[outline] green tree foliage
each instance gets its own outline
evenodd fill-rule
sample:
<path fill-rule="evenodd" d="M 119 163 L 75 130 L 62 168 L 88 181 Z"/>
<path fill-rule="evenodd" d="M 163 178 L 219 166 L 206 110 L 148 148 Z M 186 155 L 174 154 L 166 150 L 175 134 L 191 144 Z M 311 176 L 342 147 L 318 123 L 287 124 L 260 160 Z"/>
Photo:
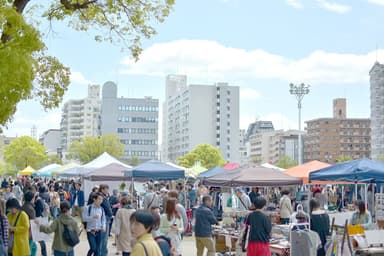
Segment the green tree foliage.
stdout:
<path fill-rule="evenodd" d="M 134 156 L 132 156 L 131 160 L 130 158 L 130 163 L 128 163 L 132 166 L 136 166 L 140 164 L 140 159 L 138 157 Z"/>
<path fill-rule="evenodd" d="M 222 157 L 220 150 L 219 150 L 211 145 L 207 144 L 200 144 L 194 149 L 186 155 L 179 158 L 178 159 L 178 164 L 184 167 L 191 168 L 196 162 L 200 162 L 202 166 L 209 169 L 218 166 L 223 166 L 226 162 Z"/>
<path fill-rule="evenodd" d="M 6 162 L 12 166 L 16 167 L 18 171 L 23 169 L 29 165 L 35 169 L 38 169 L 43 164 L 47 157 L 45 153 L 46 149 L 44 146 L 34 139 L 28 136 L 23 136 L 14 140 L 8 145 L 5 148 L 4 154 Z"/>
<path fill-rule="evenodd" d="M 351 156 L 347 155 L 340 155 L 336 158 L 336 162 L 338 163 L 345 162 L 353 160 L 353 158 Z"/>
<path fill-rule="evenodd" d="M 68 159 L 79 159 L 82 163 L 86 163 L 91 161 L 95 159 L 103 153 L 106 152 L 115 157 L 120 158 L 124 153 L 124 145 L 120 142 L 120 138 L 115 135 L 106 134 L 98 137 L 86 137 L 79 141 L 75 141 L 70 145 L 67 156 Z"/>
<path fill-rule="evenodd" d="M 281 156 L 279 160 L 276 164 L 276 166 L 280 167 L 281 168 L 287 169 L 293 167 L 297 165 L 297 162 L 293 159 L 286 155 L 282 155 L 284 156 Z"/>
<path fill-rule="evenodd" d="M 62 160 L 61 160 L 59 155 L 57 154 L 50 154 L 46 156 L 48 157 L 47 158 L 44 164 L 44 165 L 55 164 L 53 163 L 59 164 L 63 164 Z"/>
<path fill-rule="evenodd" d="M 107 41 L 121 44 L 130 51 L 133 57 L 137 60 L 142 50 L 141 45 L 142 37 L 148 39 L 157 32 L 151 25 L 163 21 L 169 14 L 175 0 L 143 0 L 139 1 L 125 0 L 50 0 L 37 8 L 33 4 L 39 2 L 35 0 L 0 0 L 0 101 L 5 102 L 0 109 L 0 125 L 5 125 L 10 121 L 16 110 L 16 106 L 20 101 L 33 98 L 37 99 L 45 109 L 58 107 L 69 84 L 70 69 L 62 64 L 55 57 L 47 55 L 46 48 L 37 24 L 44 19 L 50 22 L 57 21 L 67 22 L 68 26 L 80 31 L 98 32 L 95 36 L 95 41 Z M 27 20 L 25 16 L 31 16 L 36 22 Z M 40 17 L 39 12 L 44 14 Z M 29 4 L 30 8 L 26 8 Z"/>

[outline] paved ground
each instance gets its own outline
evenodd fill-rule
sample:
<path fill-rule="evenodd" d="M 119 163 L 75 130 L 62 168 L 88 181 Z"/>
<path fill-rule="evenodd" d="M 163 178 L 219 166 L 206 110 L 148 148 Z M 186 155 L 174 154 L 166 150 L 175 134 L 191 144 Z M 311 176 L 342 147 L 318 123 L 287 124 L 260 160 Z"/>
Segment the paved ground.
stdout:
<path fill-rule="evenodd" d="M 183 256 L 195 256 L 196 254 L 195 241 L 193 237 L 184 237 L 183 244 Z M 75 247 L 75 255 L 78 256 L 85 256 L 89 248 L 88 243 L 86 237 L 86 235 L 82 232 L 80 244 Z M 120 254 L 116 254 L 116 247 L 112 245 L 113 241 L 113 237 L 112 236 L 109 240 L 109 252 L 108 256 L 117 255 L 121 255 L 121 252 Z M 47 244 L 48 256 L 52 255 L 51 252 L 51 244 L 49 241 Z M 38 252 L 37 255 L 40 256 L 40 248 L 38 248 Z"/>

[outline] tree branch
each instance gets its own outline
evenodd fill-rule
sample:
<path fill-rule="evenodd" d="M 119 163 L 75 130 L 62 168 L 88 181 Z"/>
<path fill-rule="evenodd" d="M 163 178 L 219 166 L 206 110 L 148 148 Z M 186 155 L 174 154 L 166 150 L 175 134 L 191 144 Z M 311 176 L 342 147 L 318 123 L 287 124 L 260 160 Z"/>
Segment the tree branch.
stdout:
<path fill-rule="evenodd" d="M 15 0 L 13 4 L 13 7 L 17 9 L 15 10 L 19 13 L 22 13 L 24 10 L 26 6 L 30 1 L 31 0 Z"/>
<path fill-rule="evenodd" d="M 88 8 L 88 6 L 97 2 L 99 0 L 93 0 L 87 1 L 81 4 L 79 3 L 71 3 L 71 1 L 69 0 L 60 0 L 60 3 L 66 8 L 64 9 L 71 10 L 75 10 L 84 9 Z"/>

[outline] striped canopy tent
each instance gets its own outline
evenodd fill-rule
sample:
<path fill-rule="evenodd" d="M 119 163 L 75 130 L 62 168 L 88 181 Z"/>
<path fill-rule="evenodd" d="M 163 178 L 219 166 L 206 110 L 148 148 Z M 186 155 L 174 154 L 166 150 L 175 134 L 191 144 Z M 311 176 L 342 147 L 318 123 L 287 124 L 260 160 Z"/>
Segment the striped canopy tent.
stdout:
<path fill-rule="evenodd" d="M 70 169 L 73 168 L 80 166 L 80 165 L 74 162 L 73 162 L 66 164 L 62 166 L 56 170 L 51 173 L 52 176 L 56 176 L 60 174 L 60 173 Z"/>
<path fill-rule="evenodd" d="M 27 167 L 20 171 L 19 171 L 18 175 L 21 176 L 30 176 L 34 171 L 35 173 L 35 169 L 30 166 L 27 166 Z"/>

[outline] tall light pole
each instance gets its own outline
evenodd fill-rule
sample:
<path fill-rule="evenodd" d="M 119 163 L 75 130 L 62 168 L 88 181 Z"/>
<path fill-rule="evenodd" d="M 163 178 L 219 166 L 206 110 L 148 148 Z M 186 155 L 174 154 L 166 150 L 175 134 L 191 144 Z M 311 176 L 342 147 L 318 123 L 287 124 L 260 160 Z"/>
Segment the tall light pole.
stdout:
<path fill-rule="evenodd" d="M 289 91 L 291 95 L 295 95 L 296 98 L 298 103 L 298 125 L 299 129 L 298 140 L 298 163 L 299 165 L 303 163 L 302 158 L 302 148 L 301 150 L 302 145 L 301 128 L 301 106 L 302 108 L 301 102 L 304 96 L 309 93 L 309 89 L 310 85 L 304 85 L 306 84 L 302 83 L 299 85 L 295 85 L 292 83 L 288 86 L 290 86 L 290 90 Z"/>

